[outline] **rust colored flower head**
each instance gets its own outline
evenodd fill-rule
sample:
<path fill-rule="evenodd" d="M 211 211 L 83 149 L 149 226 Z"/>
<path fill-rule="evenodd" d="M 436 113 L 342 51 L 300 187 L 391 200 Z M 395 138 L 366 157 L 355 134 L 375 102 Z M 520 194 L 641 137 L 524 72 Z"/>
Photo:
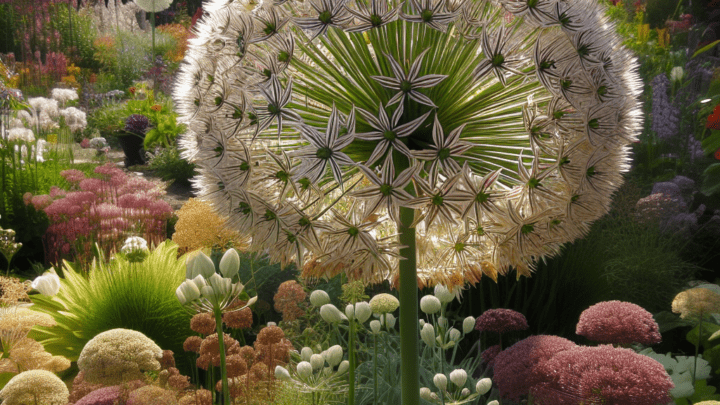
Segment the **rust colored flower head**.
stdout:
<path fill-rule="evenodd" d="M 297 305 L 306 299 L 307 295 L 302 286 L 294 280 L 289 280 L 281 283 L 274 297 L 274 309 L 283 314 L 283 321 L 289 322 L 295 320 L 300 317 L 305 313 L 305 310 Z"/>
<path fill-rule="evenodd" d="M 206 337 L 203 341 L 200 347 L 200 357 L 198 357 L 197 362 L 198 367 L 206 369 L 209 364 L 211 364 L 216 367 L 220 366 L 219 340 L 217 334 L 213 334 Z M 238 341 L 226 334 L 223 334 L 226 356 L 239 353 L 240 347 Z"/>
<path fill-rule="evenodd" d="M 248 367 L 249 367 L 255 362 L 256 354 L 256 350 L 251 346 L 244 346 L 239 349 L 239 350 L 238 354 L 244 359 Z"/>
<path fill-rule="evenodd" d="M 497 355 L 501 353 L 502 349 L 500 345 L 494 345 L 489 347 L 481 353 L 482 362 L 489 368 L 493 367 L 495 362 Z"/>
<path fill-rule="evenodd" d="M 167 382 L 167 384 L 170 388 L 175 390 L 181 392 L 188 388 L 190 385 L 189 377 L 181 374 L 177 368 L 173 367 L 168 369 L 169 375 Z"/>
<path fill-rule="evenodd" d="M 191 318 L 190 324 L 190 328 L 194 331 L 206 336 L 211 334 L 216 333 L 216 323 L 213 317 L 210 313 L 198 313 Z"/>
<path fill-rule="evenodd" d="M 129 88 L 129 92 L 131 95 L 135 95 L 137 90 L 135 86 Z"/>
<path fill-rule="evenodd" d="M 257 336 L 256 342 L 263 345 L 269 345 L 279 343 L 285 336 L 284 332 L 280 327 L 274 326 L 266 326 L 265 328 L 261 329 Z"/>
<path fill-rule="evenodd" d="M 187 338 L 183 344 L 183 349 L 186 351 L 192 352 L 199 353 L 200 349 L 203 339 L 197 336 L 191 336 Z"/>
<path fill-rule="evenodd" d="M 198 389 L 200 390 L 190 392 L 183 397 L 178 401 L 178 405 L 212 405 L 212 392 L 208 390 L 204 389 Z"/>
<path fill-rule="evenodd" d="M 164 370 L 168 369 L 172 367 L 175 367 L 175 363 L 174 354 L 171 350 L 163 350 L 163 354 L 161 360 L 160 358 L 161 369 Z"/>
<path fill-rule="evenodd" d="M 151 110 L 158 112 L 160 112 L 162 110 L 162 106 L 158 104 L 154 104 L 156 105 L 150 106 Z"/>
<path fill-rule="evenodd" d="M 636 405 L 652 405 L 672 403 L 672 398 L 668 393 L 674 386 L 672 380 L 661 363 L 649 357 L 638 354 L 629 349 L 615 348 L 609 344 L 595 347 L 580 346 L 558 353 L 539 367 L 537 375 L 543 378 L 530 391 L 536 405 L 553 405 L 570 403 Z"/>
<path fill-rule="evenodd" d="M 493 382 L 498 388 L 501 397 L 512 401 L 519 402 L 523 396 L 527 395 L 531 387 L 537 382 L 539 377 L 537 373 L 538 368 L 558 353 L 576 347 L 574 343 L 561 337 L 548 335 L 538 335 L 529 337 L 518 342 L 501 352 L 495 357 Z"/>
<path fill-rule="evenodd" d="M 708 316 L 714 313 L 720 313 L 720 295 L 709 289 L 700 287 L 683 291 L 676 296 L 672 303 L 672 311 L 680 314 L 681 318 L 686 319 L 700 319 Z"/>
<path fill-rule="evenodd" d="M 260 381 L 268 380 L 271 375 L 268 370 L 268 368 L 266 364 L 260 362 L 254 364 L 249 371 L 251 382 L 256 383 Z"/>
<path fill-rule="evenodd" d="M 632 343 L 640 343 L 646 345 L 657 344 L 662 340 L 657 322 L 653 319 L 652 314 L 636 304 L 618 301 L 604 301 L 587 308 L 581 315 L 575 333 L 595 342 L 628 345 Z"/>
<path fill-rule="evenodd" d="M 487 331 L 499 333 L 503 333 L 513 331 L 524 330 L 528 329 L 527 321 L 524 315 L 514 310 L 498 308 L 499 309 L 491 309 L 487 310 L 476 320 L 475 329 L 481 331 Z"/>
<path fill-rule="evenodd" d="M 251 309 L 248 307 L 238 311 L 232 311 L 224 313 L 222 317 L 223 322 L 230 328 L 235 329 L 248 329 L 252 327 L 253 321 L 253 314 Z"/>
<path fill-rule="evenodd" d="M 246 362 L 240 354 L 234 354 L 226 358 L 226 362 L 227 374 L 229 378 L 239 377 L 241 375 L 247 373 L 248 369 Z"/>

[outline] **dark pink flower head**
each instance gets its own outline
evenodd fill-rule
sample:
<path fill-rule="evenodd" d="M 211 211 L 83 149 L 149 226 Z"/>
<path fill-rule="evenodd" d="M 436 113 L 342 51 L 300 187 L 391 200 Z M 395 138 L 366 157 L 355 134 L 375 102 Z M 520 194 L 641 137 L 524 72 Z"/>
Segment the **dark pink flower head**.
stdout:
<path fill-rule="evenodd" d="M 84 173 L 82 171 L 75 169 L 68 169 L 70 170 L 65 170 L 60 172 L 60 175 L 64 177 L 69 183 L 71 183 L 75 184 L 86 178 Z"/>
<path fill-rule="evenodd" d="M 596 342 L 628 345 L 632 343 L 638 343 L 649 345 L 660 343 L 661 337 L 658 325 L 650 312 L 633 303 L 617 301 L 604 301 L 587 308 L 581 315 L 575 333 Z"/>
<path fill-rule="evenodd" d="M 538 369 L 556 354 L 577 347 L 574 343 L 564 338 L 550 335 L 540 335 L 529 337 L 518 342 L 498 354 L 494 360 L 494 375 L 493 382 L 499 388 L 500 397 L 519 402 L 521 398 L 529 393 L 531 387 L 542 380 L 542 376 L 538 375 Z"/>
<path fill-rule="evenodd" d="M 527 321 L 524 315 L 516 311 L 509 309 L 504 309 L 503 308 L 486 310 L 481 316 L 476 319 L 475 330 L 503 333 L 513 331 L 528 329 Z"/>
<path fill-rule="evenodd" d="M 489 347 L 481 353 L 482 362 L 488 367 L 493 367 L 497 356 L 502 350 L 501 345 L 494 345 Z"/>
<path fill-rule="evenodd" d="M 539 374 L 544 379 L 531 389 L 535 404 L 540 405 L 577 404 L 650 405 L 666 404 L 673 401 L 668 392 L 674 387 L 672 380 L 665 370 L 664 366 L 652 358 L 638 354 L 629 349 L 615 348 L 609 344 L 595 347 L 580 346 L 557 354 L 538 368 Z"/>
<path fill-rule="evenodd" d="M 119 386 L 111 386 L 98 389 L 91 392 L 74 404 L 76 405 L 114 405 L 120 400 L 121 390 Z"/>

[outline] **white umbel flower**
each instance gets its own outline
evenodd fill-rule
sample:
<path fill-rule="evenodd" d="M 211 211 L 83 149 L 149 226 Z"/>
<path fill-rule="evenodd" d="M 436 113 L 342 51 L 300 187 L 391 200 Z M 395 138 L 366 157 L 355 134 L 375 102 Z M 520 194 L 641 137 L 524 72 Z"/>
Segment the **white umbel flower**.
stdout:
<path fill-rule="evenodd" d="M 169 8 L 172 3 L 172 0 L 133 0 L 139 8 L 146 12 L 159 12 Z"/>

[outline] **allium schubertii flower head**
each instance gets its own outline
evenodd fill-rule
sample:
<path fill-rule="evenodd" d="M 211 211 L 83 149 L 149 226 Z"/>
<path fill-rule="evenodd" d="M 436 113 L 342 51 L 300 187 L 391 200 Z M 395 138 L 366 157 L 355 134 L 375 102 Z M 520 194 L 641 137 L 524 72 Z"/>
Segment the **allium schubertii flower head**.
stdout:
<path fill-rule="evenodd" d="M 251 2 L 212 0 L 203 7 L 207 13 L 197 25 L 198 36 L 191 41 L 174 94 L 180 114 L 190 130 L 181 138 L 183 156 L 199 166 L 196 184 L 200 195 L 230 217 L 231 225 L 252 238 L 252 249 L 268 251 L 274 260 L 301 264 L 305 276 L 332 276 L 342 271 L 365 282 L 397 281 L 399 250 L 397 218 L 400 206 L 415 209 L 419 285 L 474 283 L 484 274 L 493 276 L 513 268 L 527 276 L 537 258 L 556 254 L 561 244 L 585 235 L 591 222 L 607 212 L 610 194 L 621 184 L 621 173 L 628 169 L 628 147 L 640 129 L 641 114 L 638 99 L 641 89 L 634 58 L 623 47 L 610 21 L 595 1 L 456 1 L 332 0 Z"/>

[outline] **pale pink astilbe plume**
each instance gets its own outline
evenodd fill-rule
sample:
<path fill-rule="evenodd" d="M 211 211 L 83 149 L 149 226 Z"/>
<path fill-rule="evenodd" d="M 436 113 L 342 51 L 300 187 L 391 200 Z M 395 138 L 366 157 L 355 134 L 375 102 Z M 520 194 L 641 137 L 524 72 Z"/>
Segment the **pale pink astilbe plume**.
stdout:
<path fill-rule="evenodd" d="M 86 178 L 85 174 L 81 171 L 76 169 L 69 169 L 60 172 L 60 175 L 73 186 L 77 186 L 82 180 Z"/>
<path fill-rule="evenodd" d="M 537 368 L 544 380 L 530 390 L 536 405 L 555 405 L 583 403 L 588 404 L 636 405 L 660 405 L 672 402 L 669 392 L 675 386 L 661 363 L 649 357 L 638 354 L 629 349 L 617 348 L 610 345 L 603 345 L 595 347 L 579 346 L 573 349 L 558 353 Z"/>
<path fill-rule="evenodd" d="M 494 366 L 497 355 L 501 353 L 502 349 L 500 345 L 494 345 L 489 347 L 481 353 L 482 362 L 485 366 L 490 368 Z"/>
<path fill-rule="evenodd" d="M 139 177 L 128 177 L 124 183 L 118 186 L 118 195 L 141 193 L 145 193 L 153 198 L 157 198 L 164 194 L 163 190 L 155 184 L 149 181 Z"/>
<path fill-rule="evenodd" d="M 92 192 L 99 196 L 104 194 L 103 187 L 104 189 L 103 181 L 99 179 L 93 178 L 87 178 L 80 181 L 79 186 L 80 190 Z"/>
<path fill-rule="evenodd" d="M 606 301 L 593 305 L 582 312 L 575 333 L 595 342 L 628 345 L 632 343 L 640 343 L 646 345 L 650 345 L 658 343 L 662 340 L 657 323 L 650 312 L 633 303 L 617 301 Z"/>
<path fill-rule="evenodd" d="M 558 353 L 577 347 L 574 343 L 564 338 L 550 335 L 538 335 L 529 337 L 500 352 L 494 359 L 494 376 L 493 381 L 498 388 L 501 397 L 507 399 L 518 402 L 521 398 L 529 393 L 531 387 L 542 380 L 538 373 L 538 368 Z"/>
<path fill-rule="evenodd" d="M 497 308 L 499 309 L 491 309 L 487 310 L 476 320 L 475 329 L 481 331 L 487 331 L 499 333 L 503 333 L 513 331 L 524 330 L 528 329 L 527 321 L 524 315 L 511 309 Z"/>

